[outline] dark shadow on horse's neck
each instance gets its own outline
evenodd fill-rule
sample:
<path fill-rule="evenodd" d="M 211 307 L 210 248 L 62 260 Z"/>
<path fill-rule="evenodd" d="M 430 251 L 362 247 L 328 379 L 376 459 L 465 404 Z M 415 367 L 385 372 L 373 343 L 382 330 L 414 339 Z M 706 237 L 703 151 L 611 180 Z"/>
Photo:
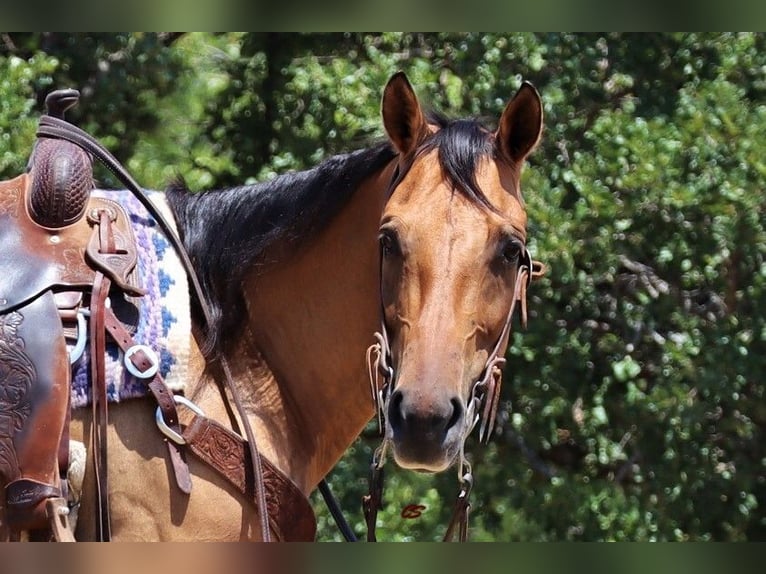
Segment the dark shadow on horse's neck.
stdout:
<path fill-rule="evenodd" d="M 283 261 L 323 230 L 345 206 L 363 181 L 384 167 L 395 155 L 387 142 L 370 148 L 332 157 L 311 169 L 282 175 L 270 181 L 228 189 L 190 193 L 180 184 L 167 189 L 167 198 L 176 218 L 181 236 L 193 262 L 212 309 L 213 321 L 205 348 L 206 354 L 226 346 L 240 331 L 245 312 L 241 286 L 247 274 Z"/>

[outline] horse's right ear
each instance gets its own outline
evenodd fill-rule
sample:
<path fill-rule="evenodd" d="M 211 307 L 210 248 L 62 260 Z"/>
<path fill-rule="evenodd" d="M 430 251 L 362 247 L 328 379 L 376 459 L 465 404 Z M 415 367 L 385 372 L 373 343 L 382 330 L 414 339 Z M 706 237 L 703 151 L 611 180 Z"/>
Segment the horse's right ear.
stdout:
<path fill-rule="evenodd" d="M 384 128 L 394 148 L 400 153 L 405 155 L 414 150 L 418 145 L 428 134 L 427 124 L 423 113 L 416 95 L 409 81 L 403 72 L 397 72 L 389 80 L 384 90 L 381 107 Z"/>
<path fill-rule="evenodd" d="M 495 135 L 498 147 L 503 155 L 512 162 L 517 164 L 521 163 L 540 141 L 543 128 L 543 107 L 541 98 L 538 92 L 531 83 L 525 81 L 505 109 L 502 115 Z"/>

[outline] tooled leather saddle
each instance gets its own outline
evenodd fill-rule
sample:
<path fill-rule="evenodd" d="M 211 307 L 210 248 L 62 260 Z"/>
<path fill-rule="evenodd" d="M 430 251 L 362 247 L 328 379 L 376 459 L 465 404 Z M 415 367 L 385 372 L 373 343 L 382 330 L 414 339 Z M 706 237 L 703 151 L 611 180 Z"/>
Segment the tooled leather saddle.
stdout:
<path fill-rule="evenodd" d="M 177 488 L 188 494 L 192 487 L 183 447 L 210 464 L 245 495 L 266 506 L 271 530 L 284 540 L 313 540 L 316 524 L 310 504 L 293 483 L 266 460 L 261 461 L 254 443 L 199 414 L 186 426 L 180 424 L 176 408 L 177 397 L 169 391 L 158 371 L 156 354 L 133 340 L 130 321 L 132 301 L 144 294 L 136 279 L 137 248 L 129 217 L 119 203 L 93 195 L 93 152 L 132 190 L 139 188 L 104 149 L 95 147 L 88 135 L 64 121 L 64 112 L 79 101 L 77 90 L 58 90 L 46 97 L 47 114 L 41 117 L 37 139 L 25 174 L 0 183 L 0 539 L 18 540 L 21 532 L 28 532 L 32 539 L 74 541 L 67 506 L 71 364 L 85 339 L 89 339 L 93 419 L 93 464 L 97 487 L 97 534 L 102 541 L 111 539 L 106 464 L 107 392 L 104 362 L 107 336 L 121 348 L 127 369 L 144 380 L 158 405 L 158 418 L 166 429 L 183 441 L 166 441 Z M 181 244 L 161 215 L 145 203 L 183 258 Z M 199 289 L 188 260 L 184 262 L 192 284 Z M 231 452 L 239 454 L 232 467 Z"/>

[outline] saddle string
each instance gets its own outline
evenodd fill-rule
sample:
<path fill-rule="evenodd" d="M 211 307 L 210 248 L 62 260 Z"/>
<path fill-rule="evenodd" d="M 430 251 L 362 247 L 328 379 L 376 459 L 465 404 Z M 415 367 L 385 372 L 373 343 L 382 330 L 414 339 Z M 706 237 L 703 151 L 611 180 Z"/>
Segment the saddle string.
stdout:
<path fill-rule="evenodd" d="M 165 218 L 155 207 L 132 177 L 114 157 L 111 153 L 87 133 L 65 120 L 48 115 L 42 115 L 39 121 L 37 136 L 64 140 L 76 144 L 96 157 L 125 185 L 156 220 L 172 245 L 179 257 L 192 285 L 194 294 L 202 312 L 206 328 L 212 324 L 211 313 L 198 278 L 187 253 L 180 239 Z M 234 383 L 228 363 L 222 356 L 220 360 L 225 376 L 227 386 L 239 415 L 247 437 L 254 479 L 257 503 L 260 509 L 262 537 L 265 542 L 271 540 L 266 503 L 265 487 L 261 471 L 260 456 L 252 429 L 239 393 Z"/>

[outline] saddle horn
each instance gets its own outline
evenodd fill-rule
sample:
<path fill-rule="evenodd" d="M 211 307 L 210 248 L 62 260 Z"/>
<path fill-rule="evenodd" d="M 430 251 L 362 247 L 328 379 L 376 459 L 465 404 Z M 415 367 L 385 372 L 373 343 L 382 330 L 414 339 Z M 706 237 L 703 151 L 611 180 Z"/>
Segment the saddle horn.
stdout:
<path fill-rule="evenodd" d="M 75 89 L 65 89 L 53 91 L 47 95 L 45 100 L 46 110 L 48 115 L 58 118 L 63 120 L 65 112 L 77 104 L 79 100 L 80 92 Z"/>
<path fill-rule="evenodd" d="M 31 183 L 27 202 L 31 218 L 42 227 L 57 229 L 76 223 L 84 214 L 91 191 L 94 187 L 92 161 L 90 155 L 78 146 L 65 140 L 38 136 L 28 166 Z M 62 120 L 66 111 L 78 103 L 80 94 L 75 88 L 52 91 L 45 99 L 47 115 Z"/>

